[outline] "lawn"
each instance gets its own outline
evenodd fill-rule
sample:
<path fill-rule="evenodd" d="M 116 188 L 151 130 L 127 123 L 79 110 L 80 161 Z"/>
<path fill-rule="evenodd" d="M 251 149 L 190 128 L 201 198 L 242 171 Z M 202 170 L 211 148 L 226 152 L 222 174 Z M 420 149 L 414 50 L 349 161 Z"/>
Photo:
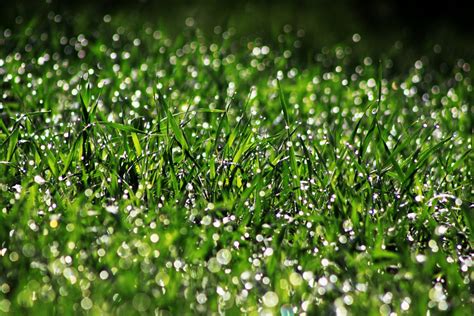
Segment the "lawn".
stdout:
<path fill-rule="evenodd" d="M 472 59 L 461 55 L 451 59 L 443 45 L 432 45 L 422 54 L 407 54 L 402 42 L 394 41 L 383 54 L 371 55 L 362 33 L 311 51 L 307 46 L 305 30 L 287 24 L 265 37 L 242 33 L 238 27 L 218 26 L 206 32 L 193 17 L 179 22 L 179 32 L 158 22 L 105 14 L 91 28 L 86 14 L 72 20 L 53 12 L 44 18 L 28 19 L 17 18 L 14 27 L 0 27 L 0 314 L 31 315 L 299 315 L 469 315 L 473 312 L 472 189 Z"/>

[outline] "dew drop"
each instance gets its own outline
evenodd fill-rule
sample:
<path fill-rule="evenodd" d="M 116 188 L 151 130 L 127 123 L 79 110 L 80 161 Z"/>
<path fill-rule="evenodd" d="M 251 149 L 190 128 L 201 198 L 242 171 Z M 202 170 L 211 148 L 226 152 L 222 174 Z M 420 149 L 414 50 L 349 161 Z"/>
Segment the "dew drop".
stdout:
<path fill-rule="evenodd" d="M 208 264 L 208 268 L 211 273 L 216 273 L 220 271 L 221 270 L 221 266 L 217 259 L 213 257 L 214 258 L 209 259 Z"/>
<path fill-rule="evenodd" d="M 266 306 L 271 308 L 276 306 L 278 304 L 279 300 L 278 296 L 275 292 L 271 291 L 267 291 L 262 298 L 263 300 L 263 304 Z"/>
<path fill-rule="evenodd" d="M 45 184 L 46 180 L 45 182 L 45 179 L 38 175 L 37 174 L 34 178 L 34 180 L 38 185 L 42 185 Z"/>
<path fill-rule="evenodd" d="M 201 304 L 201 305 L 206 303 L 207 299 L 206 295 L 204 293 L 200 293 L 196 295 L 196 299 L 199 304 Z"/>
<path fill-rule="evenodd" d="M 90 298 L 86 297 L 81 300 L 81 306 L 84 310 L 88 310 L 92 308 L 93 304 L 92 300 Z"/>
<path fill-rule="evenodd" d="M 232 256 L 231 252 L 227 249 L 223 249 L 219 250 L 216 256 L 217 261 L 222 265 L 227 265 L 231 260 Z"/>
<path fill-rule="evenodd" d="M 156 243 L 159 241 L 159 237 L 158 234 L 155 233 L 151 235 L 150 238 L 150 239 L 152 243 Z"/>
<path fill-rule="evenodd" d="M 294 314 L 293 307 L 290 305 L 286 304 L 281 306 L 280 311 L 281 316 L 293 316 Z"/>

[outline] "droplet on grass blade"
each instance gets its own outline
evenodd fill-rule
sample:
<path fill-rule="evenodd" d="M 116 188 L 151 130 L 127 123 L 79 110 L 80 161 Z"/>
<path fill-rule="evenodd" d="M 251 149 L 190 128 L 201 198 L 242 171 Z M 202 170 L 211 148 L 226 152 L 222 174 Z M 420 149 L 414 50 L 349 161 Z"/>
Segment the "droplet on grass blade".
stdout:
<path fill-rule="evenodd" d="M 150 236 L 150 240 L 154 243 L 157 243 L 159 240 L 159 235 L 155 233 Z"/>
<path fill-rule="evenodd" d="M 200 293 L 196 295 L 196 299 L 199 305 L 200 304 L 205 304 L 207 300 L 207 296 L 203 293 Z"/>
<path fill-rule="evenodd" d="M 44 182 L 46 182 L 44 178 L 43 179 L 40 175 L 36 175 L 34 178 L 35 183 L 39 184 L 37 185 L 42 185 L 46 183 Z"/>
<path fill-rule="evenodd" d="M 92 308 L 93 304 L 92 300 L 90 298 L 86 297 L 81 300 L 81 306 L 84 310 L 88 310 Z"/>
<path fill-rule="evenodd" d="M 294 272 L 290 274 L 289 279 L 290 283 L 294 286 L 296 287 L 299 286 L 303 283 L 303 280 L 300 274 L 296 272 Z"/>
<path fill-rule="evenodd" d="M 231 260 L 232 256 L 231 252 L 227 249 L 223 249 L 219 250 L 216 256 L 217 261 L 222 265 L 227 265 Z"/>
<path fill-rule="evenodd" d="M 207 267 L 211 273 L 216 273 L 220 271 L 221 270 L 221 266 L 217 260 L 217 259 L 213 257 L 214 258 L 209 259 Z"/>
<path fill-rule="evenodd" d="M 105 270 L 102 270 L 99 275 L 100 279 L 105 280 L 109 277 L 109 273 Z"/>
<path fill-rule="evenodd" d="M 264 252 L 264 256 L 267 257 L 272 256 L 274 252 L 272 248 L 268 247 L 270 248 L 266 248 Z"/>
<path fill-rule="evenodd" d="M 52 219 L 50 222 L 50 227 L 54 229 L 58 227 L 59 224 L 57 219 Z"/>
<path fill-rule="evenodd" d="M 114 205 L 110 205 L 106 207 L 106 211 L 113 214 L 117 214 L 118 212 L 118 207 Z"/>
<path fill-rule="evenodd" d="M 267 291 L 262 298 L 263 302 L 264 305 L 271 308 L 271 307 L 275 307 L 278 304 L 279 300 L 278 296 L 275 292 L 271 291 Z"/>
<path fill-rule="evenodd" d="M 294 316 L 294 314 L 293 307 L 291 305 L 285 304 L 281 306 L 280 311 L 281 316 Z"/>

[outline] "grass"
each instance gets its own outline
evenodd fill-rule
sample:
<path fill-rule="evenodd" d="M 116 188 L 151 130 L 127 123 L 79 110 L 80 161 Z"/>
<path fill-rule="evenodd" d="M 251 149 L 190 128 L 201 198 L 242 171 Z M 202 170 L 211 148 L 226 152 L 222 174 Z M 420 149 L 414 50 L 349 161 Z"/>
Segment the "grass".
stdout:
<path fill-rule="evenodd" d="M 398 43 L 382 59 L 358 54 L 357 39 L 321 49 L 311 61 L 301 62 L 299 45 L 303 32 L 286 27 L 276 41 L 238 37 L 233 29 L 216 28 L 214 35 L 201 32 L 190 20 L 179 37 L 169 37 L 164 27 L 107 17 L 93 29 L 83 30 L 77 23 L 52 17 L 50 21 L 33 20 L 1 31 L 0 64 L 0 313 L 47 315 L 89 314 L 94 315 L 271 314 L 278 315 L 315 314 L 360 315 L 431 314 L 470 315 L 472 311 L 472 119 L 472 76 L 467 59 L 438 65 L 442 55 L 432 52 L 413 60 L 409 69 L 397 69 L 397 62 L 405 57 Z"/>

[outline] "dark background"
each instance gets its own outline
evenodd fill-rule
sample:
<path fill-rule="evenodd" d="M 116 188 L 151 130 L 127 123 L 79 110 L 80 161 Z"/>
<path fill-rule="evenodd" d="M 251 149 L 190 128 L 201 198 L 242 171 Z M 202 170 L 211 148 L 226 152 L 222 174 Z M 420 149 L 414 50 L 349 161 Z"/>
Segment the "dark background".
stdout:
<path fill-rule="evenodd" d="M 205 30 L 212 30 L 215 25 L 233 26 L 243 34 L 251 36 L 255 35 L 270 38 L 281 31 L 282 25 L 289 24 L 306 30 L 306 42 L 318 46 L 345 41 L 358 32 L 372 49 L 383 51 L 399 39 L 410 49 L 422 51 L 439 43 L 446 49 L 463 56 L 471 56 L 474 50 L 473 13 L 468 1 L 451 1 L 365 0 L 344 1 L 340 0 L 258 0 L 254 1 L 204 0 L 200 1 L 180 0 L 127 0 L 89 0 L 71 1 L 49 0 L 0 0 L 0 28 L 14 27 L 16 17 L 21 16 L 25 19 L 44 16 L 51 10 L 70 19 L 79 14 L 86 16 L 91 26 L 101 21 L 104 14 L 133 16 L 136 20 L 159 23 L 177 32 L 183 27 L 185 18 L 189 16 L 195 17 L 197 26 Z"/>

